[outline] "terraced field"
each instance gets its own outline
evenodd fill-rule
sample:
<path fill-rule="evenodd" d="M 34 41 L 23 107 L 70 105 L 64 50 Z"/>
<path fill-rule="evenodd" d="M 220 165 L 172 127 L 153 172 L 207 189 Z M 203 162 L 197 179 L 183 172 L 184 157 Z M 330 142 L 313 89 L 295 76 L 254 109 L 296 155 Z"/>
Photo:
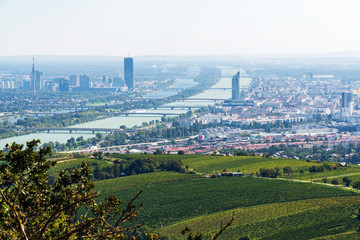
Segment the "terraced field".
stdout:
<path fill-rule="evenodd" d="M 360 205 L 357 193 L 337 188 L 332 188 L 316 184 L 282 181 L 272 179 L 244 178 L 227 177 L 211 179 L 199 178 L 195 175 L 181 174 L 166 172 L 159 172 L 106 180 L 96 182 L 96 189 L 100 190 L 102 195 L 114 194 L 124 200 L 129 200 L 135 193 L 135 189 L 145 189 L 140 198 L 145 204 L 139 216 L 139 221 L 144 221 L 152 228 L 169 235 L 173 234 L 188 223 L 196 225 L 196 218 L 208 217 L 197 222 L 205 223 L 209 229 L 205 229 L 199 225 L 199 230 L 211 231 L 220 225 L 221 220 L 228 219 L 234 210 L 240 216 L 244 216 L 238 220 L 248 219 L 249 223 L 253 224 L 269 219 L 295 215 L 303 212 L 320 210 L 327 204 L 331 206 L 343 206 L 348 203 Z M 238 236 L 240 232 L 235 229 L 236 224 L 230 234 Z M 348 199 L 327 199 L 327 198 L 352 196 Z M 182 221 L 181 225 L 175 225 Z M 165 228 L 159 229 L 162 225 Z"/>
<path fill-rule="evenodd" d="M 310 236 L 314 236 L 334 233 L 355 227 L 360 222 L 351 217 L 356 208 L 360 205 L 360 197 L 341 197 L 321 199 L 311 199 L 281 203 L 266 204 L 243 208 L 240 208 L 200 217 L 174 224 L 157 230 L 161 234 L 167 236 L 172 239 L 181 238 L 180 232 L 187 226 L 195 232 L 212 233 L 218 231 L 220 224 L 229 221 L 234 213 L 235 219 L 232 225 L 221 237 L 221 239 L 234 239 L 240 236 L 250 236 L 251 238 L 278 239 L 286 239 L 281 237 L 289 232 L 297 232 L 291 239 L 307 239 L 309 232 L 313 225 L 318 225 L 321 221 L 323 231 L 313 230 Z M 304 228 L 308 229 L 305 234 L 296 231 Z M 329 219 L 333 214 L 337 219 Z M 290 220 L 297 223 L 292 224 L 288 224 Z M 344 226 L 344 222 L 349 222 L 348 226 Z M 332 226 L 337 226 L 338 231 Z M 310 216 L 304 219 L 304 215 Z M 339 211 L 343 211 L 341 216 Z"/>
<path fill-rule="evenodd" d="M 259 157 L 237 156 L 228 157 L 218 156 L 204 156 L 196 158 L 193 159 L 191 158 L 183 160 L 184 164 L 188 165 L 196 171 L 202 173 L 207 173 L 220 172 L 225 169 L 228 171 L 237 171 L 239 170 L 245 173 L 249 173 L 256 172 L 261 168 L 278 168 L 283 169 L 284 167 L 291 166 L 295 171 L 304 170 L 308 170 L 310 166 L 316 165 L 320 166 L 322 164 L 318 163 L 308 162 L 304 160 L 288 159 L 276 159 Z"/>
<path fill-rule="evenodd" d="M 356 231 L 360 223 L 355 217 L 360 206 L 360 196 L 357 191 L 306 182 L 297 182 L 288 180 L 242 177 L 203 178 L 197 174 L 183 174 L 171 172 L 153 172 L 99 181 L 95 182 L 96 188 L 103 197 L 114 194 L 126 202 L 132 198 L 139 189 L 144 190 L 137 203 L 144 202 L 145 204 L 137 218 L 139 222 L 146 222 L 148 227 L 154 231 L 160 233 L 164 239 L 185 239 L 179 232 L 187 226 L 195 232 L 202 232 L 206 236 L 217 231 L 221 224 L 229 220 L 234 212 L 236 219 L 232 226 L 218 239 L 237 239 L 242 236 L 248 236 L 252 239 L 356 239 L 360 238 Z M 258 157 L 217 157 L 198 155 L 124 155 L 114 156 L 108 157 L 112 161 L 89 159 L 75 159 L 67 161 L 61 160 L 53 172 L 56 173 L 63 169 L 80 166 L 82 160 L 87 160 L 92 169 L 95 162 L 103 166 L 111 165 L 114 159 L 133 159 L 153 157 L 158 162 L 174 159 L 181 159 L 183 163 L 198 172 L 205 173 L 219 172 L 225 169 L 229 171 L 242 171 L 246 173 L 256 172 L 261 168 L 281 168 L 291 166 L 295 173 L 291 176 L 283 177 L 306 180 L 315 179 L 321 179 L 325 176 L 337 177 L 340 181 L 343 175 L 350 176 L 354 181 L 359 179 L 360 168 L 356 165 L 323 172 L 310 174 L 308 170 L 310 166 L 319 166 L 323 163 L 309 162 L 304 160 L 284 159 L 274 159 Z M 302 174 L 297 172 L 304 170 Z"/>

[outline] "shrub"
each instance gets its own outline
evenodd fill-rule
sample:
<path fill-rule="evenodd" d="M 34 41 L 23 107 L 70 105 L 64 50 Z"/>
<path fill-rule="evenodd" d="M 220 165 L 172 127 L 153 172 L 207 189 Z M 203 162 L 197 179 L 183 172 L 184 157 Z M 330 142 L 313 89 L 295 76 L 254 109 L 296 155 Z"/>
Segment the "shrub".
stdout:
<path fill-rule="evenodd" d="M 360 181 L 358 181 L 353 184 L 353 188 L 358 189 L 360 189 Z"/>
<path fill-rule="evenodd" d="M 341 182 L 336 178 L 335 178 L 333 179 L 332 179 L 331 183 L 335 185 L 337 185 Z"/>

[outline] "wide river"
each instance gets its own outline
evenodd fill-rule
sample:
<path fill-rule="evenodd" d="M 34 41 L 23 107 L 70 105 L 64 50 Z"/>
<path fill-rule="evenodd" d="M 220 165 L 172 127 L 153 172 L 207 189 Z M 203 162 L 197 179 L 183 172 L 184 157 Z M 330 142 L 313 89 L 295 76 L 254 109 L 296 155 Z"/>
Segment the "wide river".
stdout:
<path fill-rule="evenodd" d="M 196 100 L 196 98 L 221 99 L 227 99 L 231 98 L 231 76 L 235 75 L 238 69 L 234 69 L 227 67 L 222 67 L 222 77 L 219 82 L 210 88 L 199 94 L 191 97 L 187 100 L 182 101 L 178 101 L 164 105 L 163 110 L 160 106 L 158 109 L 138 110 L 143 114 L 139 115 L 118 116 L 101 120 L 94 121 L 76 125 L 69 127 L 70 128 L 118 128 L 122 125 L 128 127 L 139 126 L 143 123 L 153 120 L 160 120 L 163 115 L 147 115 L 143 113 L 168 113 L 179 114 L 187 112 L 189 106 L 196 107 L 214 105 L 220 101 L 215 102 L 214 100 Z M 0 140 L 0 150 L 8 143 L 14 142 L 23 144 L 33 139 L 40 139 L 42 144 L 50 141 L 55 142 L 66 143 L 67 140 L 72 137 L 76 138 L 82 136 L 86 139 L 96 135 L 89 132 L 75 132 L 71 133 L 67 132 L 42 132 L 4 139 Z M 188 79 L 179 80 L 173 88 L 183 88 L 195 86 L 196 83 Z M 156 93 L 149 94 L 148 97 L 166 97 L 177 93 L 174 91 L 169 91 L 160 91 Z M 240 77 L 240 87 L 245 87 L 249 85 L 252 79 L 248 77 Z M 240 69 L 240 75 L 247 75 L 244 70 Z M 168 107 L 178 107 L 174 109 Z M 185 108 L 177 108 L 183 106 Z"/>

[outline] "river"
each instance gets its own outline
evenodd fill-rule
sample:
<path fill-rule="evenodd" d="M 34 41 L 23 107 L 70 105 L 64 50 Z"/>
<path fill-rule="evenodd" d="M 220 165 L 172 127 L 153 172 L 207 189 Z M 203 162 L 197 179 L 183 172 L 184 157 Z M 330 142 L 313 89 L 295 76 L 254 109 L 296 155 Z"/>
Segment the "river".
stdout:
<path fill-rule="evenodd" d="M 140 110 L 141 115 L 118 116 L 100 120 L 80 124 L 69 127 L 70 128 L 118 128 L 122 125 L 129 127 L 139 126 L 144 122 L 148 122 L 154 120 L 160 120 L 163 115 L 151 115 L 151 113 L 160 113 L 158 114 L 166 113 L 179 114 L 187 112 L 189 106 L 193 107 L 201 107 L 213 105 L 222 101 L 206 100 L 196 100 L 196 98 L 227 99 L 231 98 L 231 76 L 236 74 L 237 70 L 229 67 L 222 67 L 222 74 L 223 76 L 218 83 L 201 93 L 191 97 L 186 100 L 170 103 L 156 109 Z M 6 143 L 10 143 L 15 142 L 24 144 L 27 141 L 34 139 L 40 139 L 42 143 L 45 143 L 51 141 L 55 142 L 66 143 L 67 139 L 72 137 L 76 138 L 82 136 L 86 139 L 96 135 L 89 132 L 75 132 L 71 133 L 67 132 L 40 132 L 16 137 L 8 138 L 0 140 L 0 150 L 4 147 Z M 178 79 L 173 89 L 182 89 L 195 86 L 197 84 L 191 79 Z M 146 95 L 148 98 L 155 97 L 166 97 L 177 94 L 176 90 L 164 90 Z M 249 85 L 252 79 L 248 77 L 240 77 L 240 87 L 245 87 Z M 247 75 L 244 70 L 240 69 L 240 75 Z M 169 107 L 180 107 L 185 106 L 181 109 L 176 108 L 172 109 Z M 145 115 L 145 113 L 150 113 L 150 115 Z M 227 88 L 225 90 L 220 88 Z"/>

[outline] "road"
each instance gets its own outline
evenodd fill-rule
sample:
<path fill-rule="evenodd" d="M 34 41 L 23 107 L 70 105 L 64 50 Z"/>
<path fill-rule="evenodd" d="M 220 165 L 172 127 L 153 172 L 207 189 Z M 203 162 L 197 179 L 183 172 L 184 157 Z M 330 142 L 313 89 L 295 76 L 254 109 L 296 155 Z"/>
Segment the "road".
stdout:
<path fill-rule="evenodd" d="M 101 148 L 97 148 L 97 151 L 104 151 L 116 148 L 127 148 L 137 146 L 150 145 L 154 145 L 168 143 L 172 142 L 172 140 L 162 140 L 160 141 L 154 142 L 138 143 L 122 145 L 107 147 Z M 62 152 L 65 153 L 74 153 L 76 152 L 83 153 L 91 151 L 91 149 L 84 149 L 80 150 L 75 150 Z M 179 142 L 186 141 L 197 138 L 200 135 L 195 135 L 184 139 L 175 140 L 175 142 Z"/>

